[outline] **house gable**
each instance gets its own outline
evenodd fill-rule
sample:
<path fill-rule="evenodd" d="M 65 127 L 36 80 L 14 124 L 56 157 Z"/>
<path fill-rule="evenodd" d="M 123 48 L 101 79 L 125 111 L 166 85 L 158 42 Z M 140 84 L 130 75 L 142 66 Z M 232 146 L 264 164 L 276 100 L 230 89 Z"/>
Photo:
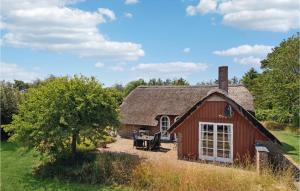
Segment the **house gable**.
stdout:
<path fill-rule="evenodd" d="M 241 106 L 234 101 L 225 94 L 223 92 L 215 91 L 208 95 L 202 99 L 192 107 L 185 113 L 183 114 L 181 118 L 172 125 L 168 131 L 173 133 L 175 129 L 188 118 L 199 108 L 203 106 L 204 103 L 208 101 L 213 102 L 213 101 L 218 102 L 226 102 L 230 104 L 240 115 L 251 123 L 253 127 L 257 129 L 259 133 L 266 137 L 267 137 L 267 139 L 273 142 L 281 144 L 281 142 L 265 128 L 263 126 L 258 120 Z M 210 113 L 211 112 L 211 108 L 209 108 L 205 109 L 206 113 Z M 223 109 L 223 114 L 224 112 L 224 107 Z"/>

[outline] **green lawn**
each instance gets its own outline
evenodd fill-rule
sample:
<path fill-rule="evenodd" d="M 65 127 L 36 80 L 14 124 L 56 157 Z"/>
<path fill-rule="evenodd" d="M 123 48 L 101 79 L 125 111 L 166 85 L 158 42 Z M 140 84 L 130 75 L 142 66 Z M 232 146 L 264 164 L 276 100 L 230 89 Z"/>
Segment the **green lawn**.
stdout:
<path fill-rule="evenodd" d="M 292 159 L 299 164 L 300 164 L 300 147 L 300 135 L 289 131 L 285 131 L 281 130 L 283 131 L 271 131 L 273 135 L 274 135 L 282 142 L 283 146 L 283 148 Z"/>
<path fill-rule="evenodd" d="M 3 191 L 38 191 L 36 190 L 46 191 L 50 190 L 77 191 L 87 190 L 92 191 L 107 191 L 118 190 L 120 191 L 125 189 L 120 188 L 103 186 L 99 185 L 90 185 L 71 183 L 62 182 L 57 180 L 41 180 L 37 178 L 32 175 L 32 171 L 33 167 L 39 164 L 39 159 L 37 155 L 32 151 L 27 151 L 23 149 L 18 148 L 15 144 L 9 143 L 1 142 L 1 150 L 0 154 L 1 160 L 1 169 L 0 190 Z"/>

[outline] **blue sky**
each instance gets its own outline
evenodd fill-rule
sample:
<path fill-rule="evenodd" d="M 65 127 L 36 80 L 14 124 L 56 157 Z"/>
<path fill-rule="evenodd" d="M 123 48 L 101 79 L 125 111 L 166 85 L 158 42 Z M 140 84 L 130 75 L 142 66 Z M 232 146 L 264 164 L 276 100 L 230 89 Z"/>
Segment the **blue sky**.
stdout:
<path fill-rule="evenodd" d="M 37 78 L 46 78 L 50 73 L 58 76 L 80 74 L 88 76 L 94 76 L 107 86 L 117 83 L 125 84 L 129 81 L 141 78 L 176 78 L 183 77 L 193 84 L 198 82 L 217 78 L 217 67 L 221 65 L 229 65 L 229 77 L 235 76 L 240 77 L 251 67 L 259 69 L 259 61 L 263 59 L 271 49 L 285 39 L 299 31 L 299 2 L 290 0 L 250 0 L 224 0 L 220 1 L 214 0 L 87 0 L 2 0 L 0 21 L 1 35 L 1 79 L 10 81 L 16 79 L 31 81 Z"/>

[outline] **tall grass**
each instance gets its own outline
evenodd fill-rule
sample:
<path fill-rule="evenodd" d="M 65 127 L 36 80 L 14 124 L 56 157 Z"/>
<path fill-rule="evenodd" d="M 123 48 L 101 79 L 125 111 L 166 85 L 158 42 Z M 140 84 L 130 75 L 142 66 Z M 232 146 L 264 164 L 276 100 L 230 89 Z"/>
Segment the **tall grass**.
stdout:
<path fill-rule="evenodd" d="M 193 191 L 214 191 L 218 190 L 223 191 L 259 191 L 257 190 L 275 191 L 294 190 L 293 180 L 290 173 L 287 171 L 277 175 L 268 170 L 263 171 L 263 174 L 259 176 L 253 171 L 248 171 L 235 168 L 223 167 L 215 166 L 207 164 L 205 165 L 200 164 L 186 165 L 179 161 L 175 162 L 163 161 L 148 162 L 150 161 L 140 164 L 135 170 L 133 177 L 132 186 L 137 190 L 152 190 Z"/>
<path fill-rule="evenodd" d="M 142 160 L 137 156 L 124 153 L 112 153 L 108 152 L 98 153 L 94 152 L 89 154 L 85 153 L 78 159 L 76 163 L 71 163 L 68 157 L 58 160 L 54 163 L 49 163 L 39 167 L 35 172 L 39 177 L 46 178 L 52 178 L 60 180 L 66 180 L 72 182 L 79 182 L 93 184 L 112 184 L 123 185 L 131 187 L 135 190 L 189 191 L 256 191 L 260 190 L 265 191 L 289 191 L 294 189 L 292 175 L 288 170 L 275 173 L 268 169 L 263 170 L 261 176 L 255 172 L 255 168 L 252 163 L 240 165 L 225 166 L 192 162 L 171 160 Z"/>

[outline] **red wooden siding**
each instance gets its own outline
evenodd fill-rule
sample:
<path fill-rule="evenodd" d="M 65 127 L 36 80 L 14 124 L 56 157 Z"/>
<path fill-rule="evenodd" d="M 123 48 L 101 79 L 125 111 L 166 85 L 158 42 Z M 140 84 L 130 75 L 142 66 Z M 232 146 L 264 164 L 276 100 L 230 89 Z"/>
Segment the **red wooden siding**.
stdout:
<path fill-rule="evenodd" d="M 254 145 L 257 140 L 268 140 L 268 138 L 264 135 L 254 126 L 236 110 L 234 110 L 233 117 L 229 118 L 224 117 L 224 109 L 227 104 L 227 101 L 206 101 L 180 124 L 175 131 L 177 133 L 181 133 L 182 137 L 181 143 L 182 151 L 179 155 L 183 157 L 199 157 L 198 151 L 199 143 L 199 122 L 233 123 L 233 159 L 235 159 L 238 155 L 242 157 L 249 153 L 252 158 L 255 154 L 255 149 Z"/>

